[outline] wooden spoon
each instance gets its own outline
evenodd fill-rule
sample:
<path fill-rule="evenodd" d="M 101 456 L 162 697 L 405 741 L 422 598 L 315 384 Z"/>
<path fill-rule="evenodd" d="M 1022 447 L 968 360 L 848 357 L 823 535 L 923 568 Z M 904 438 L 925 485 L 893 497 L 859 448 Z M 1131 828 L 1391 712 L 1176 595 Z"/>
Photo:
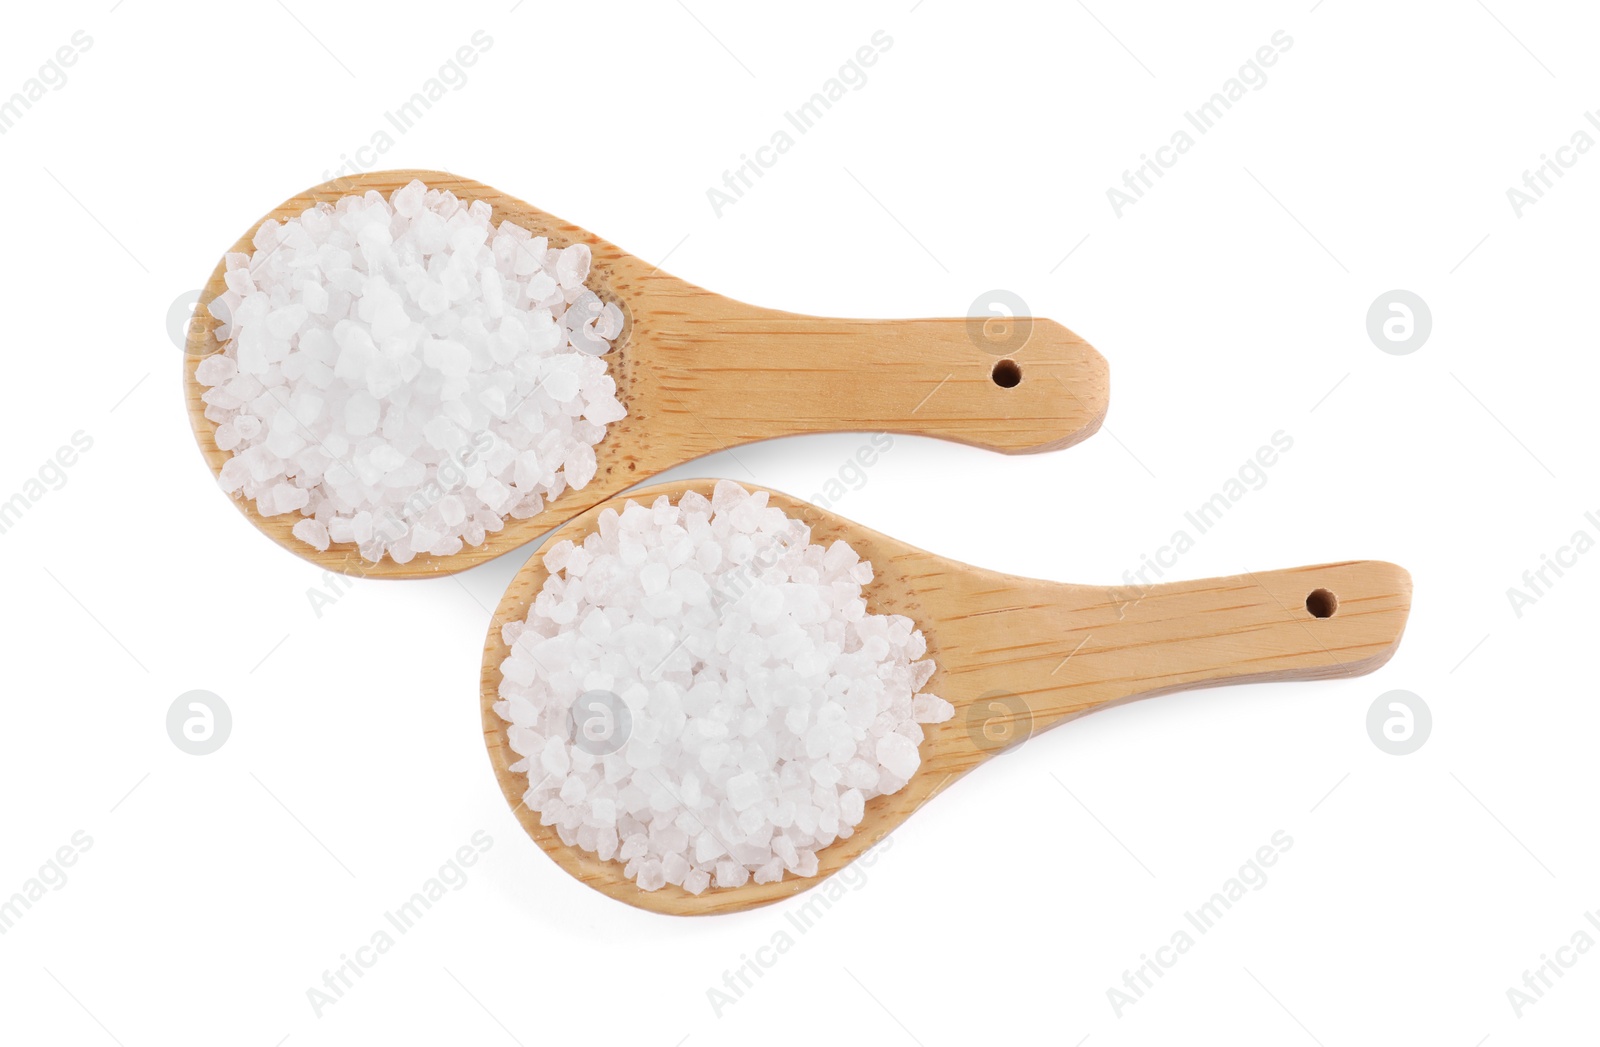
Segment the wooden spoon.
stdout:
<path fill-rule="evenodd" d="M 535 518 L 510 520 L 481 547 L 467 547 L 450 557 L 418 556 L 405 565 L 364 560 L 352 544 L 337 544 L 320 553 L 291 536 L 298 512 L 263 518 L 243 497 L 233 499 L 248 519 L 287 550 L 330 570 L 370 577 L 420 577 L 458 572 L 525 544 L 613 494 L 677 464 L 732 447 L 777 436 L 844 431 L 882 431 L 940 437 L 1006 453 L 1029 453 L 1068 447 L 1097 431 L 1107 410 L 1108 378 L 1106 361 L 1083 340 L 1054 321 L 1034 318 L 886 320 L 817 318 L 746 305 L 680 280 L 580 228 L 481 183 L 438 171 L 400 170 L 359 174 L 318 185 L 286 201 L 251 227 L 230 250 L 248 253 L 261 222 L 294 218 L 313 205 L 372 190 L 388 195 L 413 179 L 492 206 L 494 223 L 509 219 L 560 248 L 581 241 L 593 249 L 588 288 L 623 310 L 626 324 L 606 358 L 628 416 L 612 425 L 597 448 L 597 475 L 582 491 L 567 491 Z M 226 289 L 221 261 L 201 293 L 188 333 L 183 377 L 190 418 L 203 455 L 217 474 L 232 454 L 219 449 L 193 372 L 201 359 L 221 349 L 207 305 Z"/>
<path fill-rule="evenodd" d="M 973 567 L 914 548 L 799 499 L 770 491 L 770 503 L 810 526 L 818 545 L 842 538 L 874 566 L 875 578 L 865 589 L 869 612 L 906 614 L 922 630 L 937 668 L 925 689 L 955 704 L 954 719 L 926 727 L 921 766 L 902 791 L 871 800 L 853 836 L 820 850 L 818 876 L 690 894 L 672 885 L 647 893 L 623 877 L 623 864 L 566 845 L 521 802 L 529 780 L 507 768 L 520 757 L 508 746 L 507 725 L 494 710 L 508 647 L 500 636 L 504 623 L 524 618 L 548 575 L 537 553 L 521 568 L 496 610 L 486 639 L 481 678 L 481 707 L 488 754 L 504 794 L 527 833 L 568 873 L 600 892 L 643 909 L 677 915 L 731 912 L 769 904 L 801 893 L 851 862 L 960 776 L 1034 733 L 1109 704 L 1186 689 L 1240 682 L 1351 677 L 1384 665 L 1397 648 L 1408 615 L 1412 588 L 1408 572 L 1387 562 L 1355 561 L 1129 589 L 1032 580 Z M 650 486 L 605 503 L 620 511 L 630 498 L 647 506 L 661 493 L 676 501 L 689 489 L 710 497 L 715 480 L 687 480 Z M 597 527 L 601 504 L 556 530 L 547 541 L 581 540 Z"/>

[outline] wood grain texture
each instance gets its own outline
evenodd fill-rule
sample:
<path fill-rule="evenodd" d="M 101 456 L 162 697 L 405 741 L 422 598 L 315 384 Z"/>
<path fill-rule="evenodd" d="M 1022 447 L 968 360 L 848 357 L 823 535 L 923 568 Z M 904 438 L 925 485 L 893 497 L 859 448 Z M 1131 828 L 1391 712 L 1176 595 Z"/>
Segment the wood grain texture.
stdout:
<path fill-rule="evenodd" d="M 622 876 L 622 865 L 567 846 L 521 803 L 528 779 L 507 769 L 518 757 L 509 747 L 504 721 L 495 712 L 502 662 L 510 653 L 500 633 L 505 622 L 525 617 L 547 574 L 537 553 L 520 569 L 495 612 L 485 644 L 480 697 L 485 739 L 494 773 L 523 828 L 567 873 L 608 896 L 647 910 L 680 915 L 729 912 L 770 904 L 803 892 L 844 867 L 953 782 L 989 758 L 1042 730 L 1109 704 L 1186 689 L 1239 682 L 1346 677 L 1373 671 L 1389 659 L 1398 645 L 1410 609 L 1411 579 L 1403 568 L 1377 561 L 1356 561 L 1160 585 L 1138 590 L 1041 581 L 975 568 L 920 550 L 793 497 L 770 491 L 771 504 L 811 526 L 814 543 L 845 539 L 875 568 L 876 578 L 865 588 L 870 612 L 906 614 L 922 629 L 937 670 L 925 688 L 956 705 L 953 720 L 926 728 L 920 770 L 900 793 L 871 800 L 854 836 L 821 850 L 819 876 L 730 889 L 710 888 L 698 897 L 671 886 L 644 893 Z M 546 543 L 581 539 L 596 528 L 600 510 L 667 494 L 675 502 L 689 489 L 710 497 L 715 480 L 687 480 L 648 487 L 592 508 L 553 533 Z M 1307 608 L 1308 595 L 1319 589 L 1333 593 L 1338 605 L 1331 617 L 1317 618 Z"/>
<path fill-rule="evenodd" d="M 1056 322 L 1033 318 L 987 322 L 958 318 L 911 320 L 833 319 L 797 315 L 738 302 L 680 280 L 573 225 L 493 188 L 441 171 L 401 170 L 365 173 L 316 186 L 284 202 L 247 230 L 230 251 L 247 252 L 262 221 L 291 219 L 318 203 L 373 189 L 386 195 L 414 179 L 493 206 L 493 222 L 510 219 L 559 247 L 582 241 L 593 249 L 590 290 L 623 309 L 627 322 L 606 358 L 629 416 L 612 425 L 597 448 L 597 477 L 581 491 L 567 491 L 537 517 L 512 521 L 480 547 L 469 547 L 449 558 L 420 555 L 406 565 L 367 562 L 347 543 L 320 553 L 290 535 L 299 513 L 263 517 L 243 498 L 232 499 L 250 522 L 290 551 L 327 569 L 374 578 L 428 577 L 460 571 L 519 547 L 602 500 L 671 467 L 720 450 L 778 436 L 845 431 L 882 431 L 944 438 L 1007 453 L 1039 452 L 1070 446 L 1098 430 L 1107 409 L 1109 382 L 1106 362 L 1091 346 Z M 221 261 L 204 287 L 188 333 L 183 381 L 190 419 L 202 453 L 215 475 L 231 455 L 215 445 L 216 424 L 206 418 L 195 369 L 202 358 L 221 349 L 207 305 L 225 290 Z M 1003 389 L 991 375 L 1002 358 L 1021 367 L 1021 384 Z M 1021 339 L 1026 341 L 1005 354 L 997 350 Z"/>

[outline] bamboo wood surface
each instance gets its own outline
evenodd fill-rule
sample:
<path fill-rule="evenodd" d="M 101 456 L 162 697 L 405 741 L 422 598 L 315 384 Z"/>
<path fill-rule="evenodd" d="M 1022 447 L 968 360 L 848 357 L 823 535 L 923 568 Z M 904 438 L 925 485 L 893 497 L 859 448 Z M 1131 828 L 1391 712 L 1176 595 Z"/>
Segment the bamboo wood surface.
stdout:
<path fill-rule="evenodd" d="M 818 318 L 751 306 L 687 283 L 575 226 L 491 187 L 441 171 L 399 170 L 365 173 L 324 183 L 290 198 L 251 227 L 229 251 L 252 252 L 252 239 L 263 221 L 292 219 L 314 205 L 372 189 L 387 195 L 415 178 L 469 201 L 487 200 L 495 223 L 509 219 L 560 248 L 579 241 L 592 247 L 593 264 L 587 284 L 600 298 L 623 309 L 626 324 L 606 358 L 628 416 L 612 424 L 596 449 L 597 475 L 582 491 L 566 491 L 535 518 L 506 520 L 504 529 L 448 558 L 421 554 L 405 565 L 363 560 L 353 544 L 336 544 L 322 554 L 291 536 L 298 512 L 263 518 L 252 503 L 235 496 L 235 505 L 258 529 L 295 554 L 333 571 L 376 578 L 424 577 L 458 572 L 525 544 L 610 496 L 682 462 L 743 444 L 785 435 L 847 431 L 881 431 L 939 437 L 1007 453 L 1030 453 L 1067 447 L 1096 432 L 1106 413 L 1109 384 L 1106 362 L 1091 346 L 1056 322 L 1037 318 L 880 320 Z M 189 416 L 202 453 L 216 475 L 232 453 L 218 449 L 194 373 L 201 358 L 221 350 L 207 306 L 226 289 L 220 261 L 202 292 L 189 328 L 183 377 Z M 1007 389 L 993 375 L 1002 360 L 1017 365 L 1022 381 Z"/>
<path fill-rule="evenodd" d="M 1347 677 L 1370 672 L 1388 660 L 1398 646 L 1410 608 L 1411 580 L 1403 568 L 1379 561 L 1353 561 L 1130 589 L 1040 581 L 971 567 L 909 546 L 788 495 L 770 491 L 770 503 L 812 527 L 812 541 L 824 545 L 842 537 L 873 565 L 876 579 L 865 588 L 869 612 L 906 614 L 922 629 L 937 670 L 925 688 L 956 705 L 952 720 L 925 728 L 921 766 L 903 791 L 871 800 L 854 835 L 821 850 L 818 876 L 729 889 L 709 888 L 698 897 L 672 885 L 646 893 L 622 877 L 622 865 L 567 846 L 521 802 L 528 778 L 507 768 L 519 758 L 508 745 L 505 723 L 491 707 L 498 699 L 501 663 L 510 653 L 500 634 L 506 621 L 524 618 L 547 573 L 537 553 L 518 572 L 495 612 L 485 643 L 480 696 L 485 739 L 494 773 L 523 828 L 566 872 L 606 895 L 644 909 L 678 915 L 732 912 L 772 903 L 805 891 L 848 864 L 967 771 L 1041 730 L 1111 704 L 1186 689 L 1241 682 Z M 710 497 L 715 480 L 687 480 L 647 487 L 590 509 L 549 536 L 545 546 L 566 538 L 581 543 L 607 504 L 619 510 L 629 498 L 647 506 L 661 493 L 676 501 L 689 489 Z"/>

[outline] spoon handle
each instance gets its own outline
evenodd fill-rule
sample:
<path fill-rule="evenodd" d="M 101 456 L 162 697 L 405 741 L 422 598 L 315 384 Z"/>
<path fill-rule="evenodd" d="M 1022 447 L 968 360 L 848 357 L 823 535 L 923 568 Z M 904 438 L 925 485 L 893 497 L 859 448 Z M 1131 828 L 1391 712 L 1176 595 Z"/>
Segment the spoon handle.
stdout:
<path fill-rule="evenodd" d="M 1183 582 L 1100 587 L 1029 581 L 1004 593 L 1002 606 L 982 610 L 986 642 L 965 652 L 974 662 L 955 676 L 942 695 L 969 707 L 966 716 L 974 749 L 987 756 L 1058 722 L 1117 702 L 1182 690 L 1231 683 L 1357 676 L 1378 669 L 1397 649 L 1409 612 L 1412 583 L 1405 569 L 1381 561 L 1354 561 Z M 958 639 L 962 631 L 945 628 L 938 635 Z M 999 590 L 991 586 L 973 602 Z"/>
<path fill-rule="evenodd" d="M 682 301 L 656 324 L 642 317 L 636 359 L 642 384 L 661 391 L 661 424 L 673 425 L 681 459 L 752 441 L 793 434 L 854 431 L 902 433 L 939 437 L 1005 453 L 1027 453 L 1057 449 L 1080 441 L 1098 429 L 1107 409 L 1109 382 L 1106 360 L 1082 339 L 1055 321 L 1031 317 L 892 320 L 819 318 L 768 310 L 709 295 L 704 301 Z"/>
<path fill-rule="evenodd" d="M 1115 660 L 1120 671 L 1105 684 L 1113 697 L 1138 697 L 1195 687 L 1238 682 L 1349 677 L 1371 672 L 1386 662 L 1398 646 L 1409 611 L 1412 587 L 1409 573 L 1395 565 L 1378 561 L 1355 561 L 1157 585 L 1144 590 L 1111 589 L 1120 622 L 1104 631 L 1109 642 L 1128 642 L 1128 654 Z"/>

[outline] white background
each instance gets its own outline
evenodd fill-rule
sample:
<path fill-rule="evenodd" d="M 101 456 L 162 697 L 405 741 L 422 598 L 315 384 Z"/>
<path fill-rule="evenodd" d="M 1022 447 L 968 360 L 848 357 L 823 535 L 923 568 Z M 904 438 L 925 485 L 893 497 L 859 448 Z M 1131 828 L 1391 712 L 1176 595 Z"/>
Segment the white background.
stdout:
<path fill-rule="evenodd" d="M 83 29 L 93 46 L 1 139 L 6 377 L 0 499 L 16 494 L 78 430 L 94 445 L 1 539 L 9 664 L 0 747 L 0 897 L 19 889 L 79 829 L 94 843 L 0 942 L 0 1039 L 81 1044 L 802 1043 L 835 1036 L 876 1043 L 1556 1043 L 1592 1035 L 1600 992 L 1599 949 L 1518 1016 L 1506 994 L 1597 909 L 1594 554 L 1517 616 L 1506 593 L 1600 509 L 1593 468 L 1595 154 L 1518 217 L 1505 193 L 1600 107 L 1592 50 L 1598 19 L 1585 5 L 1464 0 L 1183 3 L 874 2 L 772 9 L 720 0 L 601 5 L 214 3 L 98 2 L 10 9 L 0 39 L 0 98 Z M 213 486 L 185 419 L 166 310 L 263 211 L 327 177 L 478 29 L 494 41 L 462 85 L 366 166 L 447 168 L 518 195 L 698 284 L 761 305 L 843 316 L 963 315 L 981 291 L 1007 288 L 1092 341 L 1112 362 L 1112 408 L 1103 432 L 1067 452 L 1013 458 L 902 436 L 835 510 L 953 559 L 1050 579 L 1116 584 L 1281 428 L 1295 446 L 1171 575 L 1196 577 L 1351 558 L 1391 559 L 1413 572 L 1416 598 L 1404 644 L 1388 666 L 1359 680 L 1232 687 L 1137 702 L 1057 729 L 971 775 L 906 824 L 859 885 L 719 1017 L 706 991 L 787 925 L 784 906 L 707 920 L 658 917 L 606 899 L 567 877 L 520 832 L 495 785 L 481 744 L 476 673 L 487 618 L 523 554 L 438 582 L 363 582 L 315 614 L 321 573 L 258 535 Z M 1295 841 L 1269 877 L 1120 1017 L 1106 994 L 1279 829 Z M 1294 42 L 1268 76 L 1121 218 L 1105 194 L 1281 28 Z M 479 829 L 494 841 L 481 863 L 321 1018 L 305 995 Z M 880 28 L 894 43 L 854 90 L 719 219 L 705 195 Z M 768 442 L 676 469 L 814 495 L 866 439 L 849 434 Z M 221 751 L 195 758 L 167 739 L 168 705 L 196 687 L 222 695 L 235 723 Z M 1395 287 L 1427 300 L 1433 333 L 1413 355 L 1381 353 L 1365 332 L 1368 306 Z M 1424 698 L 1435 726 L 1419 752 L 1391 757 L 1367 737 L 1368 706 L 1397 687 Z"/>

